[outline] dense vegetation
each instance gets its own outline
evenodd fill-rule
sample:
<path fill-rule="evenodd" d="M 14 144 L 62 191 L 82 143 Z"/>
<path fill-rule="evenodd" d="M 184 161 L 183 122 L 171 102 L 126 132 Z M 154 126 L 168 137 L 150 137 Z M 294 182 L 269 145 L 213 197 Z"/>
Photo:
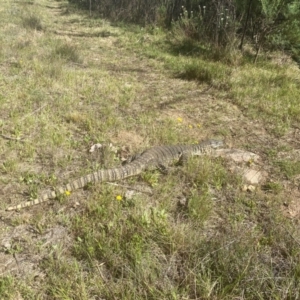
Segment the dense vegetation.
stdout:
<path fill-rule="evenodd" d="M 288 51 L 296 60 L 300 61 L 300 2 L 295 0 L 203 0 L 199 1 L 193 0 L 120 0 L 113 1 L 109 0 L 68 0 L 71 2 L 79 4 L 89 9 L 91 13 L 95 11 L 108 18 L 120 21 L 129 21 L 144 25 L 164 26 L 168 28 L 173 28 L 179 25 L 184 31 L 185 35 L 189 38 L 199 40 L 215 47 L 238 47 L 242 50 L 246 42 L 250 42 L 256 48 L 256 57 L 262 47 L 266 47 L 269 49 L 279 49 Z"/>

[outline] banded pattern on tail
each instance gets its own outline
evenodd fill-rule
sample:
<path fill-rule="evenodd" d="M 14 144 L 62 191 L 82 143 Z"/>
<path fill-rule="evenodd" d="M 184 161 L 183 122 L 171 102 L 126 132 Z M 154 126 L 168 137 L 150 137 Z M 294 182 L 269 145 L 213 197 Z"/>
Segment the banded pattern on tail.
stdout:
<path fill-rule="evenodd" d="M 160 146 L 151 148 L 138 155 L 130 162 L 124 166 L 105 170 L 100 170 L 96 172 L 86 175 L 52 191 L 45 193 L 39 198 L 32 201 L 28 201 L 15 206 L 8 207 L 7 210 L 17 210 L 45 202 L 69 191 L 70 192 L 82 188 L 91 182 L 97 183 L 98 182 L 105 182 L 121 180 L 125 178 L 137 175 L 146 169 L 151 168 L 158 168 L 162 166 L 165 166 L 174 161 L 185 159 L 190 156 L 209 154 L 213 152 L 217 148 L 223 147 L 223 142 L 218 140 L 208 140 L 198 144 L 190 145 L 180 145 Z"/>

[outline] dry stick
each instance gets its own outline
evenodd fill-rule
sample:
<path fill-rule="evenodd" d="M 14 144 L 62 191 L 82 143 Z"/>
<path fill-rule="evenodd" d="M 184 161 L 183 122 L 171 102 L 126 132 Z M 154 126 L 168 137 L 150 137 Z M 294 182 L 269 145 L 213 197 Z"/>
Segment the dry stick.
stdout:
<path fill-rule="evenodd" d="M 110 287 L 108 283 L 108 282 L 107 278 L 105 278 L 100 269 L 98 265 L 96 263 L 96 268 L 97 268 L 100 275 L 102 279 L 106 285 L 107 287 L 109 292 L 113 298 L 115 300 L 117 299 L 114 294 L 114 293 Z M 103 264 L 105 263 L 101 263 L 101 267 Z"/>
<path fill-rule="evenodd" d="M 7 136 L 3 134 L 0 134 L 0 136 L 4 138 L 4 139 L 18 141 L 24 142 L 22 140 L 25 138 L 14 138 Z"/>
<path fill-rule="evenodd" d="M 138 192 L 140 192 L 146 194 L 153 195 L 152 191 L 148 191 L 137 188 L 136 188 L 129 186 L 116 183 L 112 182 L 105 182 L 105 184 L 114 185 L 114 186 L 118 186 L 126 188 L 130 190 L 134 190 Z"/>
<path fill-rule="evenodd" d="M 298 241 L 286 227 L 282 225 L 282 226 L 285 230 L 296 243 L 300 246 L 300 241 Z"/>
<path fill-rule="evenodd" d="M 27 114 L 20 119 L 20 121 L 22 121 L 28 117 L 29 116 L 34 114 L 45 107 L 48 104 L 44 104 L 44 105 L 33 111 Z M 24 138 L 15 138 L 2 134 L 0 134 L 0 136 L 4 138 L 4 139 L 17 141 L 21 141 L 22 141 L 22 143 Z"/>
<path fill-rule="evenodd" d="M 22 118 L 19 120 L 22 121 L 29 116 L 34 114 L 44 108 L 47 104 L 44 104 L 44 105 L 31 112 L 27 114 Z"/>

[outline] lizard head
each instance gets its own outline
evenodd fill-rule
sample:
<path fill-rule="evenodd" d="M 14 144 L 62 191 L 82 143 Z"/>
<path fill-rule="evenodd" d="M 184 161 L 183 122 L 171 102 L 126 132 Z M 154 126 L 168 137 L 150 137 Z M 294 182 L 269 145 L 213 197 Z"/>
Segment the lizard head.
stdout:
<path fill-rule="evenodd" d="M 210 139 L 212 140 L 208 140 L 205 142 L 204 143 L 208 144 L 211 148 L 216 149 L 221 147 L 225 145 L 223 141 L 222 140 L 218 140 Z"/>

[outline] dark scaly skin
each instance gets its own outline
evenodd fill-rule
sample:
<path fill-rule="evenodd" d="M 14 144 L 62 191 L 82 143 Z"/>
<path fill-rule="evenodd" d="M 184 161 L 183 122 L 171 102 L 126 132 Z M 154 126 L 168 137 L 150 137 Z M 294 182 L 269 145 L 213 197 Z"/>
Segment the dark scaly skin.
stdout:
<path fill-rule="evenodd" d="M 40 197 L 32 201 L 28 201 L 15 206 L 8 207 L 6 210 L 10 211 L 13 210 L 19 210 L 23 208 L 28 207 L 45 202 L 58 196 L 84 187 L 89 183 L 106 182 L 121 180 L 125 178 L 137 175 L 146 169 L 151 168 L 160 168 L 165 166 L 174 161 L 181 161 L 186 160 L 186 158 L 190 156 L 210 154 L 216 149 L 223 146 L 223 142 L 218 140 L 208 140 L 198 144 L 190 145 L 182 145 L 160 146 L 151 148 L 138 155 L 130 162 L 124 166 L 105 170 L 99 170 L 96 172 L 86 175 L 52 191 L 45 193 Z"/>

